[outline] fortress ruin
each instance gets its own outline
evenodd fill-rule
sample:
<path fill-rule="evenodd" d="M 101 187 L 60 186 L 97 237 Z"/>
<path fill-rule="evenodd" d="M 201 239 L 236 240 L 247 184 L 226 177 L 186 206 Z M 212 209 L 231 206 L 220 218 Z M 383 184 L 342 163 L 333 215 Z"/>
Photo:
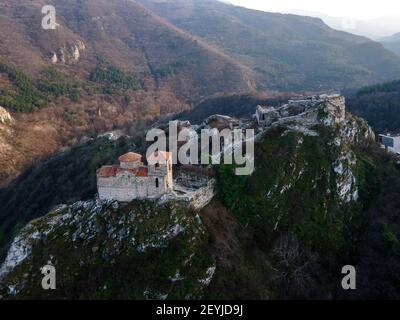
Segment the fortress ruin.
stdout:
<path fill-rule="evenodd" d="M 294 116 L 298 120 L 303 120 L 304 122 L 317 123 L 323 119 L 325 125 L 331 125 L 340 123 L 346 119 L 345 98 L 339 94 L 327 95 L 325 94 L 297 100 L 289 100 L 288 103 L 279 107 L 263 106 L 257 106 L 255 116 L 259 126 L 268 127 L 276 123 L 293 120 Z M 324 113 L 322 116 L 321 112 Z"/>

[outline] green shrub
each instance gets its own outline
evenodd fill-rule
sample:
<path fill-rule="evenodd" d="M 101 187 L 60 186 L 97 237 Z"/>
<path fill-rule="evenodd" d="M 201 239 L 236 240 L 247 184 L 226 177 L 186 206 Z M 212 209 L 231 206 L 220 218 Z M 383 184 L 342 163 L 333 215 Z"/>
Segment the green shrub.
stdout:
<path fill-rule="evenodd" d="M 110 94 L 118 90 L 136 90 L 140 88 L 139 82 L 137 80 L 133 75 L 124 73 L 124 72 L 108 63 L 104 62 L 100 62 L 96 67 L 90 74 L 90 81 L 103 84 L 103 93 Z"/>
<path fill-rule="evenodd" d="M 40 108 L 47 106 L 47 101 L 46 103 L 45 98 L 39 90 L 34 85 L 29 77 L 21 71 L 10 65 L 0 62 L 0 73 L 6 74 L 11 82 L 15 85 L 15 90 L 2 90 L 0 93 L 0 104 L 5 106 L 16 112 L 29 112 L 34 110 Z"/>
<path fill-rule="evenodd" d="M 399 248 L 399 241 L 395 234 L 392 232 L 391 231 L 389 227 L 386 223 L 382 223 L 382 237 L 385 244 L 386 250 L 390 253 L 391 253 Z"/>
<path fill-rule="evenodd" d="M 80 83 L 69 79 L 64 75 L 58 72 L 52 67 L 46 68 L 40 72 L 40 75 L 37 86 L 33 82 L 27 75 L 20 70 L 4 63 L 0 63 L 0 73 L 6 74 L 11 82 L 14 84 L 14 88 L 10 89 L 4 89 L 0 90 L 0 104 L 16 112 L 31 112 L 38 109 L 47 107 L 52 100 L 61 96 L 68 96 L 71 100 L 76 101 L 80 98 Z"/>
<path fill-rule="evenodd" d="M 218 184 L 222 195 L 222 200 L 226 207 L 232 209 L 239 198 L 243 196 L 248 176 L 239 176 L 235 175 L 235 171 L 236 165 L 231 165 L 223 164 L 218 166 L 217 171 Z"/>
<path fill-rule="evenodd" d="M 68 96 L 71 100 L 76 101 L 80 98 L 80 86 L 79 82 L 73 81 L 69 79 L 64 75 L 56 71 L 53 67 L 49 67 L 44 69 L 41 73 L 41 78 L 39 82 L 38 88 L 48 99 L 55 98 L 62 96 Z"/>

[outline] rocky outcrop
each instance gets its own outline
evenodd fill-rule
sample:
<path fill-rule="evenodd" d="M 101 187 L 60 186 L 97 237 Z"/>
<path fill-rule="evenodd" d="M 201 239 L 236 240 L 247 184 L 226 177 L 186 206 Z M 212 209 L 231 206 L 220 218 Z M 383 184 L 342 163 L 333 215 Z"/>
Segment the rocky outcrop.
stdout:
<path fill-rule="evenodd" d="M 9 124 L 13 122 L 13 118 L 7 110 L 0 106 L 0 124 Z"/>
<path fill-rule="evenodd" d="M 87 49 L 83 41 L 79 40 L 78 40 L 74 43 L 68 43 L 51 54 L 51 62 L 54 64 L 60 63 L 65 64 L 71 63 L 78 62 L 80 58 L 83 51 Z"/>
<path fill-rule="evenodd" d="M 130 204 L 121 205 L 117 202 L 86 201 L 76 203 L 70 206 L 62 205 L 46 216 L 31 222 L 25 227 L 14 241 L 6 259 L 0 270 L 0 298 L 68 298 L 149 299 L 192 299 L 200 298 L 213 277 L 209 270 L 215 270 L 215 263 L 204 249 L 205 241 L 205 229 L 199 216 L 179 201 L 171 201 L 161 204 L 150 201 L 135 201 Z M 54 265 L 57 272 L 62 278 L 56 290 L 44 291 L 40 284 L 43 276 L 40 271 L 43 265 Z M 124 284 L 124 289 L 117 284 Z M 91 284 L 95 280 L 94 288 Z"/>
<path fill-rule="evenodd" d="M 228 116 L 215 114 L 217 115 L 212 115 L 208 118 L 206 120 L 203 125 L 207 126 L 210 128 L 215 128 L 219 130 L 228 129 L 232 129 L 238 125 L 239 124 L 238 120 Z"/>
<path fill-rule="evenodd" d="M 299 157 L 304 158 L 304 154 L 300 156 L 306 139 L 322 140 L 326 130 L 331 132 L 332 136 L 326 141 L 331 159 L 330 168 L 325 168 L 332 176 L 332 182 L 336 186 L 334 190 L 329 189 L 330 194 L 333 190 L 342 205 L 355 202 L 359 199 L 359 191 L 357 177 L 359 162 L 353 150 L 356 145 L 365 147 L 374 144 L 375 136 L 373 130 L 365 121 L 346 112 L 345 99 L 342 95 L 335 95 L 320 95 L 303 99 L 291 100 L 286 104 L 279 107 L 269 107 L 257 106 L 255 117 L 259 127 L 255 142 L 262 143 L 271 131 L 282 130 L 282 137 L 290 137 L 297 140 L 298 147 L 294 151 L 294 158 Z M 299 167 L 298 178 L 295 173 L 288 176 L 283 174 L 279 179 L 286 183 L 278 183 L 267 192 L 271 197 L 275 194 L 284 194 L 293 187 L 308 169 L 303 162 L 297 165 L 293 161 L 292 167 Z"/>

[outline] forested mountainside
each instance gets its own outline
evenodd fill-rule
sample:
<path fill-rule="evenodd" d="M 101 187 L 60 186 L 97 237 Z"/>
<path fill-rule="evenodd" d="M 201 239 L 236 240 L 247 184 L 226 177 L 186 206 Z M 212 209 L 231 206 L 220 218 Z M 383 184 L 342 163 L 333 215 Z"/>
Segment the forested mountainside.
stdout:
<path fill-rule="evenodd" d="M 370 40 L 330 29 L 321 20 L 291 15 L 270 14 L 229 5 L 216 1 L 193 1 L 59 0 L 45 1 L 3 0 L 0 5 L 0 106 L 10 112 L 15 122 L 0 125 L 0 165 L 5 169 L 0 172 L 0 186 L 5 186 L 32 163 L 78 141 L 84 135 L 93 136 L 112 129 L 151 122 L 156 117 L 174 114 L 189 109 L 208 97 L 217 95 L 247 94 L 262 90 L 301 91 L 307 89 L 315 91 L 330 90 L 400 78 L 400 58 Z M 48 3 L 56 7 L 57 30 L 43 30 L 41 8 Z"/>
<path fill-rule="evenodd" d="M 273 88 L 281 90 L 312 90 L 316 91 L 340 89 L 344 87 L 355 87 L 397 78 L 400 69 L 399 64 L 400 57 L 384 48 L 381 44 L 368 39 L 332 29 L 323 23 L 321 19 L 286 14 L 270 13 L 238 7 L 214 0 L 168 0 L 164 1 L 154 0 L 138 0 L 150 9 L 180 28 L 204 39 L 218 47 L 231 56 L 253 69 L 262 80 L 260 85 L 269 89 Z"/>
<path fill-rule="evenodd" d="M 296 118 L 269 128 L 257 141 L 255 157 L 256 170 L 252 176 L 234 176 L 232 165 L 215 166 L 218 183 L 218 194 L 208 206 L 197 212 L 177 200 L 162 203 L 145 200 L 136 200 L 128 204 L 95 200 L 95 184 L 92 169 L 82 170 L 83 166 L 94 167 L 101 162 L 108 163 L 119 152 L 141 148 L 126 136 L 116 140 L 105 137 L 87 142 L 29 171 L 7 189 L 0 192 L 0 197 L 10 212 L 16 213 L 8 224 L 17 228 L 2 230 L 3 249 L 10 248 L 0 271 L 0 294 L 4 299 L 23 298 L 49 298 L 94 299 L 98 298 L 147 299 L 237 299 L 300 298 L 311 299 L 398 298 L 400 294 L 397 286 L 400 263 L 398 254 L 400 225 L 397 213 L 400 209 L 399 194 L 400 174 L 395 161 L 375 144 L 373 132 L 366 122 L 347 113 L 345 121 L 337 123 L 324 113 L 323 105 L 314 111 L 319 121 Z M 37 290 L 43 261 L 57 267 L 60 282 L 55 292 Z M 349 293 L 340 289 L 341 267 L 347 264 L 356 265 L 358 290 Z M 19 193 L 23 185 L 39 186 L 31 198 Z M 81 165 L 73 161 L 79 153 L 85 155 Z M 33 209 L 38 197 L 41 202 L 40 208 Z M 70 184 L 62 182 L 65 175 L 69 176 Z M 39 191 L 51 194 L 48 198 L 41 196 Z M 82 181 L 82 193 L 79 195 L 79 181 Z M 52 208 L 56 197 L 59 206 Z M 116 272 L 110 276 L 110 268 Z M 15 199 L 8 199 L 12 193 Z"/>
<path fill-rule="evenodd" d="M 362 117 L 368 121 L 370 125 L 380 132 L 400 133 L 400 81 L 398 80 L 392 82 L 384 83 L 372 86 L 364 87 L 358 90 L 348 92 L 347 97 L 347 105 L 350 111 Z"/>
<path fill-rule="evenodd" d="M 0 123 L 0 164 L 3 169 L 0 178 L 0 186 L 4 185 L 34 161 L 50 154 L 86 135 L 91 135 L 136 123 L 145 123 L 157 116 L 179 112 L 190 107 L 193 103 L 202 97 L 221 92 L 248 92 L 254 90 L 255 82 L 251 70 L 207 43 L 175 27 L 132 0 L 102 1 L 94 0 L 50 1 L 56 8 L 58 26 L 56 30 L 43 30 L 41 8 L 49 3 L 45 1 L 5 0 L 0 5 L 0 105 L 13 115 L 15 122 L 4 126 Z"/>

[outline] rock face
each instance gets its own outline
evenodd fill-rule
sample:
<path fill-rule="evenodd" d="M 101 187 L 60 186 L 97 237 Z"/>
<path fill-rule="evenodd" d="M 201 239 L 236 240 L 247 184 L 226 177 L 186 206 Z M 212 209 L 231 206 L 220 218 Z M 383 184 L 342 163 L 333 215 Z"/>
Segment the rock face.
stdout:
<path fill-rule="evenodd" d="M 215 269 L 215 263 L 205 250 L 205 229 L 199 216 L 185 207 L 184 203 L 172 201 L 161 204 L 149 201 L 135 201 L 127 206 L 112 202 L 88 201 L 75 203 L 71 206 L 61 206 L 48 215 L 27 225 L 13 242 L 6 260 L 0 270 L 0 295 L 4 298 L 58 298 L 69 297 L 73 299 L 83 298 L 134 299 L 179 299 L 200 298 L 213 277 Z M 56 268 L 59 286 L 51 292 L 42 289 L 40 268 L 49 263 Z M 94 279 L 95 286 L 90 285 Z"/>
<path fill-rule="evenodd" d="M 80 58 L 81 54 L 86 48 L 85 44 L 80 40 L 78 40 L 74 43 L 68 43 L 62 47 L 53 52 L 51 56 L 51 61 L 53 64 L 60 63 L 66 64 L 71 63 L 78 62 Z"/>
<path fill-rule="evenodd" d="M 228 116 L 222 115 L 213 115 L 206 119 L 206 120 L 204 124 L 211 128 L 215 128 L 219 130 L 227 129 L 231 129 L 236 126 L 238 125 L 239 121 Z"/>
<path fill-rule="evenodd" d="M 0 123 L 3 124 L 8 124 L 14 121 L 13 120 L 13 119 L 9 112 L 7 110 L 0 106 Z"/>
<path fill-rule="evenodd" d="M 279 129 L 284 131 L 283 135 L 296 135 L 298 140 L 300 150 L 306 136 L 320 139 L 321 131 L 320 126 L 324 127 L 335 132 L 335 138 L 327 142 L 329 146 L 329 151 L 333 159 L 331 166 L 333 170 L 337 195 L 342 203 L 349 203 L 358 200 L 359 193 L 356 180 L 357 158 L 353 151 L 354 144 L 363 145 L 371 144 L 376 139 L 373 131 L 364 120 L 355 117 L 350 114 L 346 114 L 345 99 L 342 95 L 322 95 L 298 100 L 291 100 L 286 104 L 278 108 L 257 106 L 256 117 L 259 125 L 265 128 L 258 139 L 262 139 L 271 130 Z M 294 180 L 282 188 L 280 192 L 285 193 L 295 182 Z"/>

